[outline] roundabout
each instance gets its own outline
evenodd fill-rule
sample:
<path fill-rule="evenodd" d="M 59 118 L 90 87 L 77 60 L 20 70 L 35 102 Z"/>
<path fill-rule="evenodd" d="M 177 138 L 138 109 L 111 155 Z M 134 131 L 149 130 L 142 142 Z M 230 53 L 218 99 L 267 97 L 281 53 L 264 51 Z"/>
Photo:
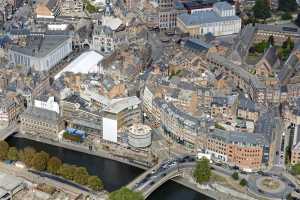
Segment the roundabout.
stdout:
<path fill-rule="evenodd" d="M 294 189 L 289 180 L 286 179 L 276 175 L 271 174 L 263 176 L 256 174 L 254 175 L 248 176 L 248 182 L 249 192 L 253 193 L 253 194 L 268 198 L 269 199 L 285 199 Z"/>
<path fill-rule="evenodd" d="M 286 184 L 278 178 L 276 177 L 261 177 L 256 180 L 256 184 L 259 189 L 265 192 L 272 193 L 279 193 L 283 192 L 286 188 Z"/>

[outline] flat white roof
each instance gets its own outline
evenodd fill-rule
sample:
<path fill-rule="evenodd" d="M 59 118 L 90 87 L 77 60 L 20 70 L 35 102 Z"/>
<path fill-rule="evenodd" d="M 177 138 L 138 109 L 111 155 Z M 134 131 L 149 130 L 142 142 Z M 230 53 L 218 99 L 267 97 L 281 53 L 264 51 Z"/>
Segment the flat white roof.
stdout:
<path fill-rule="evenodd" d="M 17 187 L 23 183 L 22 179 L 0 172 L 0 188 L 1 188 L 9 192 L 13 190 Z"/>
<path fill-rule="evenodd" d="M 130 97 L 128 97 L 117 99 L 113 99 L 110 105 L 109 105 L 103 110 L 105 111 L 116 114 L 124 110 L 125 109 L 130 107 L 139 105 L 141 102 L 141 101 L 138 97 L 134 96 Z"/>
<path fill-rule="evenodd" d="M 122 20 L 118 18 L 110 16 L 104 16 L 102 19 L 102 25 L 110 27 L 113 31 L 114 31 L 119 28 L 122 23 Z"/>
<path fill-rule="evenodd" d="M 103 58 L 103 56 L 95 51 L 90 51 L 82 53 L 78 58 L 77 58 L 74 60 L 68 65 L 60 72 L 55 76 L 55 79 L 57 79 L 65 72 L 81 73 L 85 74 L 92 73 L 97 73 L 98 71 L 98 64 Z"/>

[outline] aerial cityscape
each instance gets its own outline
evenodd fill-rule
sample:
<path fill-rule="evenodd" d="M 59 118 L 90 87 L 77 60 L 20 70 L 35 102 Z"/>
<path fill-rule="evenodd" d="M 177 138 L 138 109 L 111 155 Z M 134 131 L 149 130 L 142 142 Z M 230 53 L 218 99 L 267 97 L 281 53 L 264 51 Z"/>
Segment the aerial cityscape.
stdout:
<path fill-rule="evenodd" d="M 1 0 L 0 13 L 0 200 L 300 200 L 300 0 Z"/>

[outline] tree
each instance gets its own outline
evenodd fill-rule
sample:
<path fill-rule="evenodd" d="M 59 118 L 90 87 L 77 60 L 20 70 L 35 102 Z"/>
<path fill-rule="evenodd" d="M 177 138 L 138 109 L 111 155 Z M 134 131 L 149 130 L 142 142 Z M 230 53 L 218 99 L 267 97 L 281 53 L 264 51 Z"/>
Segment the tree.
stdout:
<path fill-rule="evenodd" d="M 288 12 L 286 12 L 282 14 L 281 17 L 282 20 L 291 20 L 293 18 L 291 14 Z"/>
<path fill-rule="evenodd" d="M 88 179 L 89 175 L 86 168 L 82 167 L 77 167 L 76 170 L 76 172 L 74 176 L 74 181 L 79 184 L 86 185 L 88 183 Z"/>
<path fill-rule="evenodd" d="M 255 18 L 262 19 L 266 19 L 270 17 L 271 17 L 271 12 L 266 0 L 256 0 L 255 3 L 255 5 L 253 7 L 253 13 Z"/>
<path fill-rule="evenodd" d="M 243 178 L 240 182 L 240 185 L 243 187 L 248 185 L 248 184 L 247 180 Z"/>
<path fill-rule="evenodd" d="M 59 174 L 65 178 L 71 180 L 73 180 L 75 175 L 76 166 L 67 164 L 63 164 L 60 168 L 59 170 Z"/>
<path fill-rule="evenodd" d="M 44 171 L 46 169 L 48 160 L 49 159 L 49 155 L 46 153 L 42 151 L 43 152 L 36 153 L 33 158 L 31 162 L 33 168 L 40 171 Z"/>
<path fill-rule="evenodd" d="M 296 21 L 295 19 L 295 24 L 298 26 L 300 26 L 300 12 L 297 16 Z"/>
<path fill-rule="evenodd" d="M 31 167 L 31 165 L 32 167 L 31 162 L 33 158 L 36 153 L 36 150 L 34 148 L 30 147 L 25 147 L 24 150 L 24 163 L 25 163 L 27 167 Z"/>
<path fill-rule="evenodd" d="M 234 180 L 238 180 L 239 179 L 239 175 L 238 172 L 234 172 L 232 175 L 232 177 Z"/>
<path fill-rule="evenodd" d="M 51 157 L 48 162 L 47 165 L 47 171 L 53 174 L 58 174 L 60 168 L 62 164 L 62 162 L 59 158 L 55 157 Z"/>
<path fill-rule="evenodd" d="M 274 46 L 275 41 L 274 43 L 274 37 L 275 36 L 271 35 L 268 40 L 268 44 Z"/>
<path fill-rule="evenodd" d="M 9 146 L 7 142 L 2 140 L 1 142 L 0 140 L 0 160 L 5 160 L 7 158 L 7 154 L 9 149 Z"/>
<path fill-rule="evenodd" d="M 103 185 L 102 181 L 99 177 L 95 176 L 91 176 L 87 178 L 89 179 L 88 180 L 87 183 L 90 188 L 96 191 L 99 191 L 103 189 Z M 135 198 L 131 199 L 129 200 L 135 200 L 133 199 Z M 126 199 L 124 198 L 123 198 L 124 200 Z"/>
<path fill-rule="evenodd" d="M 110 192 L 109 199 L 110 200 L 144 200 L 144 198 L 142 194 L 138 192 L 134 192 L 129 189 L 125 187 L 122 187 L 122 188 L 118 190 L 111 193 Z"/>
<path fill-rule="evenodd" d="M 209 160 L 205 158 L 203 158 L 198 161 L 195 169 L 193 173 L 193 175 L 197 182 L 201 184 L 202 183 L 209 181 L 211 174 L 211 170 L 209 164 Z"/>
<path fill-rule="evenodd" d="M 18 159 L 23 162 L 25 163 L 25 154 L 23 149 L 22 149 L 18 151 Z"/>
<path fill-rule="evenodd" d="M 279 0 L 279 10 L 281 10 L 287 12 L 292 12 L 296 11 L 298 6 L 296 0 Z"/>
<path fill-rule="evenodd" d="M 293 165 L 291 169 L 292 170 L 292 174 L 297 175 L 299 175 L 300 173 L 300 163 Z"/>
<path fill-rule="evenodd" d="M 7 158 L 10 160 L 14 161 L 18 160 L 18 149 L 17 151 L 16 147 L 10 147 L 7 154 Z"/>
<path fill-rule="evenodd" d="M 255 43 L 254 49 L 255 47 L 256 52 L 260 53 L 264 53 L 265 51 L 269 46 L 268 42 L 267 42 L 264 40 L 262 40 L 262 41 L 256 44 Z"/>

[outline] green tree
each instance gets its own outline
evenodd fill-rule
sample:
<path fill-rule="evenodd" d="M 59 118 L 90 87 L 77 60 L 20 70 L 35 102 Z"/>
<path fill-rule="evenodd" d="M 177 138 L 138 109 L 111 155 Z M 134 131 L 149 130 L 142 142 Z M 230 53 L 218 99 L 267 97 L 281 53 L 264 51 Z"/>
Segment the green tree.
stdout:
<path fill-rule="evenodd" d="M 297 10 L 298 6 L 296 0 L 279 0 L 279 10 L 281 10 L 287 12 L 293 12 Z"/>
<path fill-rule="evenodd" d="M 59 170 L 59 174 L 65 178 L 71 180 L 73 180 L 75 175 L 76 166 L 67 164 L 63 164 L 60 168 Z"/>
<path fill-rule="evenodd" d="M 25 147 L 23 151 L 24 153 L 24 163 L 25 163 L 27 167 L 31 167 L 31 165 L 32 167 L 31 162 L 33 158 L 36 153 L 36 150 L 34 148 L 30 147 Z"/>
<path fill-rule="evenodd" d="M 2 140 L 1 142 L 0 140 L 0 160 L 5 160 L 7 158 L 7 154 L 9 150 L 9 146 L 7 142 Z"/>
<path fill-rule="evenodd" d="M 211 170 L 209 164 L 209 160 L 205 158 L 203 158 L 198 161 L 195 169 L 193 173 L 193 175 L 197 182 L 201 184 L 202 183 L 209 181 L 211 174 Z"/>
<path fill-rule="evenodd" d="M 232 175 L 232 177 L 234 180 L 238 180 L 239 179 L 239 175 L 238 172 L 234 172 Z"/>
<path fill-rule="evenodd" d="M 247 180 L 243 178 L 242 180 L 241 178 L 240 185 L 243 187 L 248 185 L 248 184 Z"/>
<path fill-rule="evenodd" d="M 77 167 L 76 170 L 76 172 L 74 176 L 74 181 L 78 183 L 79 184 L 86 185 L 88 183 L 88 179 L 89 175 L 86 168 L 82 167 Z"/>
<path fill-rule="evenodd" d="M 299 175 L 300 173 L 300 163 L 293 165 L 291 169 L 292 170 L 292 174 L 297 175 Z"/>
<path fill-rule="evenodd" d="M 265 51 L 269 46 L 268 42 L 267 42 L 264 40 L 260 42 L 256 44 L 255 43 L 254 49 L 255 47 L 256 52 L 260 53 L 264 53 Z"/>
<path fill-rule="evenodd" d="M 286 12 L 282 14 L 281 17 L 282 20 L 291 20 L 292 19 L 292 15 L 288 12 Z"/>
<path fill-rule="evenodd" d="M 88 180 L 87 183 L 90 188 L 96 191 L 99 191 L 103 189 L 103 185 L 102 181 L 99 177 L 95 176 L 91 176 L 87 178 L 89 179 Z M 133 200 L 135 199 L 131 199 L 129 200 Z M 126 199 L 124 198 L 123 198 L 124 200 Z"/>
<path fill-rule="evenodd" d="M 140 193 L 134 192 L 129 189 L 125 187 L 122 187 L 122 188 L 118 190 L 111 193 L 110 192 L 109 199 L 110 200 L 144 200 L 144 198 L 142 194 Z"/>
<path fill-rule="evenodd" d="M 268 45 L 270 45 L 274 46 L 275 42 L 274 41 L 274 37 L 272 34 L 268 39 Z"/>
<path fill-rule="evenodd" d="M 255 3 L 255 5 L 253 7 L 253 13 L 255 18 L 262 19 L 266 19 L 270 17 L 271 17 L 271 12 L 266 0 L 256 0 Z"/>
<path fill-rule="evenodd" d="M 7 154 L 7 158 L 10 160 L 14 161 L 18 160 L 18 149 L 17 151 L 16 147 L 10 147 L 8 153 Z"/>
<path fill-rule="evenodd" d="M 299 28 L 300 26 L 300 12 L 297 16 L 296 21 L 295 19 L 295 23 Z"/>
<path fill-rule="evenodd" d="M 59 158 L 55 157 L 51 157 L 48 162 L 47 165 L 47 171 L 53 174 L 58 174 L 60 168 L 62 164 L 62 162 Z"/>
<path fill-rule="evenodd" d="M 25 154 L 23 149 L 22 149 L 18 151 L 18 159 L 23 162 L 25 163 Z"/>
<path fill-rule="evenodd" d="M 43 152 L 39 152 L 35 154 L 31 162 L 33 168 L 40 171 L 44 171 L 46 169 L 48 160 L 49 159 L 49 155 L 46 153 L 42 151 Z"/>

